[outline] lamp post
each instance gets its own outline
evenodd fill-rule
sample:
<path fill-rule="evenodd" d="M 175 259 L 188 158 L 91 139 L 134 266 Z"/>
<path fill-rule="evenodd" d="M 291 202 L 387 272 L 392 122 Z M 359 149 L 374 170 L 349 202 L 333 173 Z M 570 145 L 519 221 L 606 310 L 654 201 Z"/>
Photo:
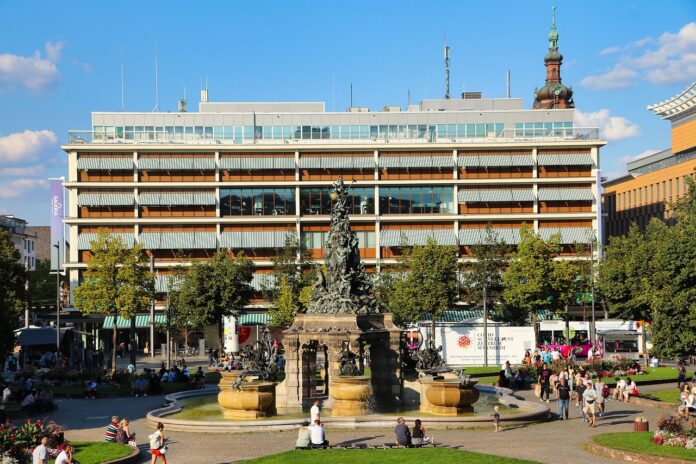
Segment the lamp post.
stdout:
<path fill-rule="evenodd" d="M 53 246 L 56 250 L 56 341 L 57 353 L 60 353 L 60 242 L 56 242 Z"/>
<path fill-rule="evenodd" d="M 155 294 L 156 290 L 153 290 L 152 300 L 150 310 L 150 332 L 149 336 L 150 348 L 150 357 L 153 358 L 155 357 L 155 343 L 154 336 L 155 332 L 154 328 L 155 320 Z M 150 272 L 154 274 L 155 270 L 155 264 L 154 253 L 150 257 Z"/>
<path fill-rule="evenodd" d="M 592 328 L 591 332 L 592 340 L 592 344 L 593 352 L 596 348 L 597 341 L 596 338 L 595 313 L 595 287 L 594 264 L 594 242 L 592 239 L 590 242 L 590 254 L 591 266 L 590 270 L 591 274 L 591 318 Z"/>

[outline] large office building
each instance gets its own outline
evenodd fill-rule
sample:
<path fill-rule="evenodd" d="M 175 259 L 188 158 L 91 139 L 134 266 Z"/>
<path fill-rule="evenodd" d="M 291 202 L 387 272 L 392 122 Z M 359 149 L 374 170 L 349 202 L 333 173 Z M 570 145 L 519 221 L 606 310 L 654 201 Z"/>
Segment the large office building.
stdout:
<path fill-rule="evenodd" d="M 603 197 L 606 225 L 605 229 L 606 237 L 626 234 L 631 224 L 635 222 L 642 230 L 646 227 L 651 218 L 660 218 L 669 224 L 674 221 L 673 203 L 687 193 L 686 177 L 693 177 L 696 167 L 696 81 L 681 93 L 670 99 L 648 107 L 652 111 L 670 122 L 672 142 L 670 148 L 628 163 L 628 173 L 624 176 L 603 183 L 604 190 Z"/>
<path fill-rule="evenodd" d="M 255 287 L 259 288 L 288 232 L 295 233 L 314 259 L 322 260 L 330 222 L 330 185 L 340 176 L 350 184 L 351 220 L 369 273 L 395 263 L 404 239 L 410 244 L 423 244 L 431 236 L 441 244 L 457 245 L 462 260 L 470 259 L 473 245 L 482 242 L 484 229 L 489 222 L 508 243 L 516 244 L 523 226 L 531 227 L 545 237 L 560 233 L 564 255 L 573 255 L 573 244 L 595 239 L 598 228 L 598 178 L 601 141 L 597 129 L 575 127 L 572 94 L 557 92 L 551 105 L 540 95 L 535 109 L 525 109 L 520 98 L 483 99 L 480 93 L 465 93 L 461 99 L 426 100 L 406 108 L 386 105 L 380 112 L 356 107 L 343 112 L 327 112 L 323 103 L 240 103 L 210 102 L 204 89 L 198 112 L 157 113 L 93 112 L 91 130 L 71 132 L 68 144 L 63 147 L 69 158 L 67 182 L 70 217 L 66 218 L 70 248 L 67 265 L 73 290 L 90 258 L 90 242 L 102 226 L 121 237 L 128 244 L 141 243 L 162 275 L 183 261 L 208 259 L 218 249 L 228 249 L 233 256 L 242 251 L 256 263 Z M 560 60 L 555 33 L 549 49 L 547 85 L 560 85 Z M 160 301 L 166 285 L 160 275 L 158 287 Z M 263 307 L 260 294 L 253 306 Z"/>

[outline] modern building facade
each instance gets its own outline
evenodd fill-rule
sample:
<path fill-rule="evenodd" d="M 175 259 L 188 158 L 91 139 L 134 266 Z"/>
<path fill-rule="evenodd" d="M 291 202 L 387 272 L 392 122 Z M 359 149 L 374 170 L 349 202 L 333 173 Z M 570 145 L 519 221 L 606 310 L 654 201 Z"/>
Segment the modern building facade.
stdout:
<path fill-rule="evenodd" d="M 32 271 L 36 269 L 36 243 L 37 237 L 35 233 L 29 230 L 27 226 L 27 221 L 11 215 L 0 215 L 0 228 L 7 230 L 11 235 L 15 247 L 20 253 L 19 262 L 24 265 L 28 271 Z"/>
<path fill-rule="evenodd" d="M 687 193 L 686 177 L 693 177 L 696 166 L 696 82 L 679 94 L 669 100 L 647 107 L 656 114 L 671 122 L 672 144 L 671 148 L 628 163 L 628 175 L 604 183 L 603 201 L 606 225 L 605 230 L 607 239 L 612 236 L 626 234 L 631 224 L 635 223 L 643 230 L 654 216 L 672 224 L 674 218 L 673 203 Z"/>

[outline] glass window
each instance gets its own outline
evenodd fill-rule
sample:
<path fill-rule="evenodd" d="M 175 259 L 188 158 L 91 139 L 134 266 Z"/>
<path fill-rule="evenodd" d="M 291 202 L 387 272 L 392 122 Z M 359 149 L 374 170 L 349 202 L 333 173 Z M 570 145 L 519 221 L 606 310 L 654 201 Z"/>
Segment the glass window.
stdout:
<path fill-rule="evenodd" d="M 426 187 L 398 187 L 384 188 L 380 189 L 380 210 L 382 214 L 449 214 L 453 213 L 453 188 L 445 186 L 430 186 Z"/>
<path fill-rule="evenodd" d="M 304 215 L 327 215 L 331 214 L 331 203 L 330 194 L 331 190 L 328 186 L 324 188 L 301 188 L 300 195 L 301 213 Z M 374 214 L 374 188 L 350 188 L 348 192 L 346 203 L 348 209 L 348 213 L 352 215 L 367 214 Z"/>
<path fill-rule="evenodd" d="M 276 215 L 295 215 L 295 190 L 291 188 L 279 189 L 268 188 L 264 189 L 238 188 L 220 190 L 220 202 L 221 216 L 225 216 Z"/>

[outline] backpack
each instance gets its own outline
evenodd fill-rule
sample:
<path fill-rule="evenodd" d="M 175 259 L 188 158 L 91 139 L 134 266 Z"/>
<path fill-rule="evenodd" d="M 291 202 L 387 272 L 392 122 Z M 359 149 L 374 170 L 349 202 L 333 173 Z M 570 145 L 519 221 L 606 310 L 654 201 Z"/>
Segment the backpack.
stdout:
<path fill-rule="evenodd" d="M 602 397 L 607 398 L 610 396 L 610 389 L 606 384 L 603 388 L 601 393 Z"/>
<path fill-rule="evenodd" d="M 152 434 L 148 436 L 149 440 L 150 447 L 152 450 L 156 450 L 160 448 L 160 435 L 155 432 L 155 433 Z"/>

